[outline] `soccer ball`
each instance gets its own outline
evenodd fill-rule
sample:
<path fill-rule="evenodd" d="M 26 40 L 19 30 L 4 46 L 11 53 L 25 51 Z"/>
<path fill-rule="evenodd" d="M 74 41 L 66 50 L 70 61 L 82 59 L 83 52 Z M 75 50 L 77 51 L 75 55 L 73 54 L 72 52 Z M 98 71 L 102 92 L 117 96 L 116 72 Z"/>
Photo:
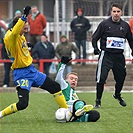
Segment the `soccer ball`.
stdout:
<path fill-rule="evenodd" d="M 55 113 L 55 117 L 57 122 L 68 122 L 70 119 L 72 115 L 72 113 L 68 110 L 70 109 L 63 108 L 59 108 Z"/>

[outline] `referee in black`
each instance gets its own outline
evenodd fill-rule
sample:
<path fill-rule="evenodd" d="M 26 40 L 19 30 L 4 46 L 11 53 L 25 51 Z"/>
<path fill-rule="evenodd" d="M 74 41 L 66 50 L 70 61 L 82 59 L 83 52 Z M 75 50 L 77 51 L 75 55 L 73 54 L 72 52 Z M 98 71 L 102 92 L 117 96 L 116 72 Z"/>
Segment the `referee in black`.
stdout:
<path fill-rule="evenodd" d="M 126 75 L 125 58 L 123 54 L 125 46 L 125 40 L 127 39 L 128 42 L 130 47 L 132 50 L 132 57 L 133 55 L 133 51 L 132 34 L 129 26 L 128 23 L 121 19 L 122 11 L 122 7 L 118 3 L 113 3 L 110 10 L 111 14 L 111 15 L 108 19 L 104 20 L 101 22 L 92 36 L 92 44 L 94 49 L 94 53 L 95 55 L 99 55 L 97 68 L 96 75 L 96 83 L 97 81 L 96 90 L 96 103 L 94 107 L 96 108 L 100 108 L 101 106 L 101 102 L 102 94 L 104 89 L 104 85 L 108 76 L 110 69 L 112 69 L 112 70 L 116 84 L 115 85 L 115 92 L 113 95 L 114 98 L 118 100 L 121 106 L 126 106 L 126 102 L 124 100 L 121 96 L 121 90 L 122 90 Z M 98 48 L 97 42 L 100 38 L 100 51 Z"/>

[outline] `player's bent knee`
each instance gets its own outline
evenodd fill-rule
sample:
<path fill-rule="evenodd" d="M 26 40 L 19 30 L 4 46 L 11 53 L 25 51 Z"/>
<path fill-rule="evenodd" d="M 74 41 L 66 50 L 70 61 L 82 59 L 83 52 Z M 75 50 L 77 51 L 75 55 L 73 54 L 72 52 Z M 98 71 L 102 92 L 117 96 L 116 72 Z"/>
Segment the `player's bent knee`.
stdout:
<path fill-rule="evenodd" d="M 100 113 L 99 112 L 95 110 L 92 110 L 88 112 L 89 116 L 88 118 L 88 122 L 96 122 L 100 117 Z"/>
<path fill-rule="evenodd" d="M 18 110 L 22 110 L 28 107 L 28 101 L 26 100 L 20 100 L 16 105 Z"/>

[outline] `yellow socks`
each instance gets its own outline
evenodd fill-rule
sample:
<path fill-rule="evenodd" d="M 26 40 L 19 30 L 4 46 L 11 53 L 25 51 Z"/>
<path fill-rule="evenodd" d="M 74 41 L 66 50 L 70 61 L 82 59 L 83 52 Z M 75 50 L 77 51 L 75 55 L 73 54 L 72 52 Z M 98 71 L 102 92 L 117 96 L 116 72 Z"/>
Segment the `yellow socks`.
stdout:
<path fill-rule="evenodd" d="M 61 109 L 62 108 L 68 108 L 68 104 L 67 106 L 66 101 L 64 95 L 63 96 L 62 91 L 60 91 L 58 92 L 53 94 L 54 98 L 55 96 L 55 101 L 57 102 Z"/>
<path fill-rule="evenodd" d="M 16 105 L 16 103 L 9 105 L 8 107 L 1 111 L 1 115 L 3 115 L 0 117 L 3 117 L 7 115 L 9 115 L 18 111 Z"/>

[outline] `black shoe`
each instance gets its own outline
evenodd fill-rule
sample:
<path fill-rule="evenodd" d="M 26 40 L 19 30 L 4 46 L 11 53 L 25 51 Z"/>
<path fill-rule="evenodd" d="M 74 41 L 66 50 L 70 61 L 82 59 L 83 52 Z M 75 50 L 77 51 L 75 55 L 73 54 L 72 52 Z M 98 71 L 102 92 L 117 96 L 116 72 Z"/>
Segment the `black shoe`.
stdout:
<path fill-rule="evenodd" d="M 126 102 L 124 100 L 121 96 L 121 94 L 117 95 L 117 97 L 114 93 L 113 96 L 117 101 L 118 99 L 118 103 L 119 102 L 121 106 L 126 106 Z"/>
<path fill-rule="evenodd" d="M 82 65 L 86 65 L 85 61 L 84 63 L 83 61 Z"/>
<path fill-rule="evenodd" d="M 95 100 L 96 104 L 95 103 L 94 108 L 100 108 L 101 106 L 101 100 L 100 99 L 96 99 L 96 102 Z"/>

